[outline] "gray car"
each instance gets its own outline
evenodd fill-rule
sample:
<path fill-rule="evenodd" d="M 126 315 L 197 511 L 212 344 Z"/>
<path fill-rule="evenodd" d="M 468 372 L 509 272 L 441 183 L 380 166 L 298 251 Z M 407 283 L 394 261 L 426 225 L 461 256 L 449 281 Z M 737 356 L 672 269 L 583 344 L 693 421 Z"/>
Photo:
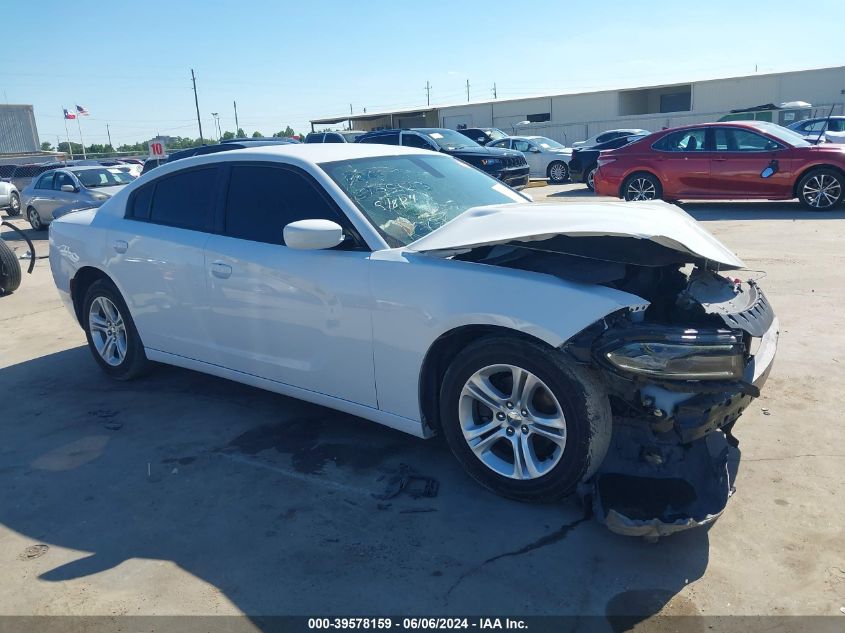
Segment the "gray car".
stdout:
<path fill-rule="evenodd" d="M 35 230 L 44 230 L 52 221 L 56 210 L 71 204 L 89 204 L 96 207 L 136 178 L 113 167 L 91 166 L 79 166 L 56 169 L 46 172 L 36 179 L 21 192 L 22 204 L 27 219 Z"/>
<path fill-rule="evenodd" d="M 572 149 L 558 142 L 543 136 L 511 136 L 488 143 L 488 147 L 496 147 L 515 150 L 523 153 L 529 165 L 531 178 L 546 178 L 555 184 L 565 182 L 569 177 L 569 170 L 568 165 L 572 155 Z"/>

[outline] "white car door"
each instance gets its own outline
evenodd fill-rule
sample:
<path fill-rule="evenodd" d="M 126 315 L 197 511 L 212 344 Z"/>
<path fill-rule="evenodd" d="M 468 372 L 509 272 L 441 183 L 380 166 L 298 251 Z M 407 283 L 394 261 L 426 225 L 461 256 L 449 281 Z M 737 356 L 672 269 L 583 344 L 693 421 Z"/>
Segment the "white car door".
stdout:
<path fill-rule="evenodd" d="M 546 172 L 547 160 L 544 156 L 534 144 L 527 140 L 517 139 L 512 139 L 512 148 L 523 153 L 528 163 L 530 177 L 546 177 Z"/>
<path fill-rule="evenodd" d="M 117 282 L 130 310 L 144 346 L 152 349 L 193 359 L 201 359 L 209 334 L 204 328 L 207 297 L 206 292 L 204 249 L 214 217 L 214 210 L 219 198 L 219 170 L 216 165 L 182 170 L 157 179 L 135 190 L 128 201 L 126 219 L 120 220 L 107 237 L 108 272 Z"/>
<path fill-rule="evenodd" d="M 372 348 L 372 313 L 369 277 L 370 254 L 328 194 L 304 172 L 275 163 L 229 163 L 231 167 L 221 227 L 206 243 L 205 260 L 209 310 L 207 314 L 209 357 L 204 360 L 227 368 L 369 406 L 377 407 Z M 283 229 L 288 223 L 304 219 L 331 219 L 347 229 L 347 240 L 337 248 L 324 250 L 296 250 L 284 246 Z"/>

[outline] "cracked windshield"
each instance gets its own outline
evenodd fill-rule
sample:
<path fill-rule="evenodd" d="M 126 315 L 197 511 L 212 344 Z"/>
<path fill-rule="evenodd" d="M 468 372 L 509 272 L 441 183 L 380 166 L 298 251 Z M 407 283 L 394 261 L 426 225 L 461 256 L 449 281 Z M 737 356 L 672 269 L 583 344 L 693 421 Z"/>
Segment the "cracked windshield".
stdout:
<path fill-rule="evenodd" d="M 485 205 L 527 202 L 527 198 L 470 166 L 447 157 L 437 156 L 384 156 L 331 163 L 320 165 L 352 200 L 365 216 L 376 226 L 391 246 L 403 246 L 423 237 L 470 208 Z"/>

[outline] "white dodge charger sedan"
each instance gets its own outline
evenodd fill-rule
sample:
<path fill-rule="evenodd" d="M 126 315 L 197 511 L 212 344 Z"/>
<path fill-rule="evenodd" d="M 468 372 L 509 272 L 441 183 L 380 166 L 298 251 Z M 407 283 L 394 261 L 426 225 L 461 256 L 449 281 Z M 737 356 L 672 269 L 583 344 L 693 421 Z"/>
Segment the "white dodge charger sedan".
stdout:
<path fill-rule="evenodd" d="M 125 187 L 100 207 L 65 215 L 50 226 L 50 263 L 59 293 L 86 333 L 93 357 L 106 373 L 121 380 L 139 377 L 156 361 L 204 372 L 324 405 L 422 437 L 441 433 L 468 474 L 493 491 L 519 500 L 546 500 L 577 492 L 589 500 L 598 517 L 617 532 L 656 536 L 711 521 L 721 513 L 734 484 L 727 457 L 736 442 L 730 430 L 769 374 L 777 339 L 777 320 L 757 283 L 734 278 L 743 262 L 680 209 L 663 203 L 538 204 L 457 159 L 423 150 L 380 145 L 316 144 L 251 148 L 197 157 L 164 165 Z"/>

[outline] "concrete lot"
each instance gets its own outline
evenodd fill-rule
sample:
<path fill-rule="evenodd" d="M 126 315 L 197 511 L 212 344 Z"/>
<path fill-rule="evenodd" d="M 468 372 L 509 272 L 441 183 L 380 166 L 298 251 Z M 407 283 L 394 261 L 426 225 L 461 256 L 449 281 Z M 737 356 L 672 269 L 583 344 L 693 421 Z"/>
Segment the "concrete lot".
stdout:
<path fill-rule="evenodd" d="M 494 497 L 464 476 L 440 440 L 424 441 L 333 411 L 184 370 L 161 367 L 149 378 L 127 384 L 110 381 L 90 358 L 82 331 L 59 303 L 45 258 L 17 292 L 0 300 L 0 614 L 643 614 L 838 614 L 845 601 L 845 421 L 840 408 L 845 380 L 845 210 L 827 214 L 806 213 L 795 203 L 697 203 L 684 207 L 744 258 L 749 267 L 767 272 L 762 284 L 781 320 L 781 347 L 769 384 L 735 429 L 743 453 L 735 498 L 713 528 L 676 535 L 654 544 L 614 535 L 583 516 L 575 501 L 546 506 L 527 506 Z M 401 463 L 441 481 L 437 498 L 397 497 L 383 510 L 374 497 Z M 593 200 L 579 184 L 531 189 L 536 200 Z M 47 253 L 46 235 L 30 233 L 40 256 Z M 26 248 L 5 229 L 2 233 L 21 254 Z"/>

